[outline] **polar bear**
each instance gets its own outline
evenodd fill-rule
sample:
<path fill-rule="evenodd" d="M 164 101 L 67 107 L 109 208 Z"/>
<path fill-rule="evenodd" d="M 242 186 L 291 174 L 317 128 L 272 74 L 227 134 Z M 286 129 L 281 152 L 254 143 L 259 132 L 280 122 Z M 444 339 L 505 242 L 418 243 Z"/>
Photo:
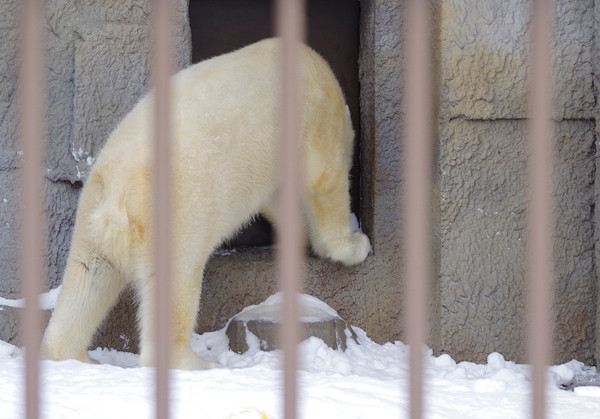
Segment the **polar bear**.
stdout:
<path fill-rule="evenodd" d="M 201 369 L 210 366 L 190 349 L 190 340 L 196 322 L 204 265 L 214 249 L 260 212 L 273 221 L 278 185 L 276 164 L 279 70 L 278 62 L 279 40 L 268 39 L 227 54 L 198 63 L 176 74 L 172 79 L 173 111 L 174 257 L 173 289 L 172 368 Z M 140 101 L 111 134 L 93 167 L 80 197 L 73 236 L 60 295 L 44 337 L 42 351 L 45 358 L 55 360 L 74 359 L 91 362 L 86 351 L 96 329 L 127 284 L 133 283 L 140 301 L 139 310 L 141 365 L 153 365 L 153 303 L 152 294 L 151 195 L 152 149 L 151 124 L 153 101 L 151 93 Z M 361 263 L 372 248 L 366 235 L 352 230 L 350 222 L 349 174 L 352 158 L 354 132 L 340 86 L 326 61 L 309 47 L 301 47 L 301 64 L 303 84 L 302 137 L 305 166 L 303 182 L 303 205 L 310 243 L 316 255 L 349 265 Z"/>

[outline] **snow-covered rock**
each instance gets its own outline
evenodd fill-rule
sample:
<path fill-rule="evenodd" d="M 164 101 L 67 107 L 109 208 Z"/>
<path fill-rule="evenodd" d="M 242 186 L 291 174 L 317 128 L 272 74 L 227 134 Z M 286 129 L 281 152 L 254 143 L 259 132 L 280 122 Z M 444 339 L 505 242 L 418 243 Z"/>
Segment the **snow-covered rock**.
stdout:
<path fill-rule="evenodd" d="M 282 306 L 283 293 L 276 293 L 260 304 L 247 307 L 229 321 L 226 329 L 226 333 L 229 339 L 229 348 L 234 352 L 243 353 L 257 346 L 260 350 L 267 351 L 278 349 L 278 336 L 283 311 Z M 356 335 L 352 328 L 340 317 L 336 311 L 318 298 L 306 294 L 302 294 L 297 297 L 300 310 L 301 336 L 302 340 L 312 337 L 321 338 L 330 348 L 346 350 L 348 337 L 356 341 Z"/>

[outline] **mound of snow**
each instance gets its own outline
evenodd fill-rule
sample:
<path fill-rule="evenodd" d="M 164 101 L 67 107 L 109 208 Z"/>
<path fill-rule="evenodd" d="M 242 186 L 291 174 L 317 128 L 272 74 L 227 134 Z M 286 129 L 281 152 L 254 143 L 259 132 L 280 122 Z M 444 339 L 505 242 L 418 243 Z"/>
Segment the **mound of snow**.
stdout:
<path fill-rule="evenodd" d="M 361 329 L 355 327 L 358 343 L 349 340 L 346 352 L 331 349 L 319 339 L 310 338 L 299 345 L 300 368 L 298 372 L 299 418 L 408 418 L 408 347 L 400 342 L 381 344 L 374 343 Z M 225 329 L 194 336 L 192 344 L 195 351 L 208 360 L 218 363 L 219 368 L 203 371 L 171 371 L 171 414 L 178 418 L 282 418 L 282 394 L 281 351 L 262 352 L 257 344 L 242 355 L 229 351 Z M 98 348 L 89 354 L 100 363 L 93 365 L 72 361 L 57 362 L 42 361 L 42 418 L 113 418 L 151 417 L 154 407 L 154 369 L 137 367 L 139 355 Z M 529 378 L 529 367 L 508 361 L 499 353 L 490 354 L 485 365 L 466 362 L 457 363 L 447 354 L 436 357 L 428 350 L 425 360 L 424 394 L 425 418 L 461 419 L 466 418 L 526 418 L 530 416 L 531 384 Z M 596 387 L 578 387 L 573 391 L 561 391 L 556 384 L 577 380 L 581 375 L 597 376 L 596 370 L 574 361 L 549 369 L 548 418 L 594 418 L 600 410 L 600 390 Z M 24 375 L 22 350 L 6 343 L 0 343 L 0 418 L 22 417 L 24 413 L 23 386 Z M 335 312 L 312 299 L 307 299 L 311 315 L 322 309 L 331 315 Z"/>

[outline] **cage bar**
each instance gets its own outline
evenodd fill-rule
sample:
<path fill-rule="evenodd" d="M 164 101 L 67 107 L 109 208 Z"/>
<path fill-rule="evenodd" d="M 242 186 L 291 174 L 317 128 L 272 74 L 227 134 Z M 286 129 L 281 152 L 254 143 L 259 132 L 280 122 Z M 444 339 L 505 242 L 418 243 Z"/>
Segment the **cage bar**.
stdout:
<path fill-rule="evenodd" d="M 410 418 L 415 419 L 423 417 L 423 368 L 424 346 L 428 328 L 428 297 L 431 273 L 431 251 L 430 230 L 432 167 L 432 93 L 431 27 L 427 1 L 413 0 L 407 4 L 407 40 L 405 77 L 404 122 L 405 149 L 404 170 L 405 193 L 403 206 L 405 213 L 405 229 L 404 252 L 406 293 L 405 320 L 409 350 L 409 366 Z"/>
<path fill-rule="evenodd" d="M 302 165 L 300 149 L 301 100 L 300 87 L 300 64 L 299 60 L 300 44 L 305 39 L 305 0 L 277 0 L 276 5 L 276 31 L 282 42 L 280 53 L 281 65 L 281 101 L 279 155 L 279 175 L 282 181 L 281 194 L 279 204 L 279 221 L 276 235 L 278 246 L 277 260 L 281 287 L 283 291 L 283 324 L 280 337 L 283 344 L 283 372 L 284 378 L 283 407 L 283 416 L 287 419 L 297 418 L 297 378 L 298 359 L 297 347 L 300 329 L 299 320 L 298 294 L 304 272 L 303 263 L 303 226 L 300 196 L 301 192 Z"/>
<path fill-rule="evenodd" d="M 38 296 L 41 291 L 41 281 L 45 278 L 42 257 L 43 246 L 45 241 L 42 217 L 43 211 L 44 188 L 45 126 L 44 122 L 45 110 L 45 97 L 43 29 L 44 2 L 37 0 L 24 0 L 22 3 L 20 28 L 21 32 L 20 47 L 19 89 L 20 103 L 20 139 L 19 146 L 22 153 L 22 168 L 20 176 L 21 190 L 21 211 L 22 217 L 20 251 L 21 278 L 25 304 L 21 327 L 25 351 L 25 383 L 23 389 L 25 393 L 25 417 L 29 419 L 39 418 L 40 414 L 40 375 L 41 313 L 39 309 Z"/>
<path fill-rule="evenodd" d="M 155 363 L 156 367 L 155 396 L 156 418 L 161 419 L 169 418 L 170 399 L 169 378 L 172 318 L 171 286 L 170 281 L 172 270 L 172 193 L 171 136 L 171 99 L 170 78 L 173 72 L 172 42 L 172 0 L 154 0 L 152 14 L 152 44 L 153 48 L 152 77 L 154 92 L 154 165 L 153 188 L 154 232 L 153 239 L 155 279 L 154 286 L 155 294 Z"/>
<path fill-rule="evenodd" d="M 529 54 L 530 76 L 528 159 L 529 204 L 528 213 L 528 317 L 528 359 L 532 366 L 532 418 L 539 419 L 546 417 L 546 372 L 551 360 L 553 281 L 553 205 L 552 201 L 553 187 L 553 149 L 554 127 L 552 119 L 553 105 L 552 80 L 553 76 L 552 39 L 554 5 L 552 1 L 532 0 L 531 41 Z"/>

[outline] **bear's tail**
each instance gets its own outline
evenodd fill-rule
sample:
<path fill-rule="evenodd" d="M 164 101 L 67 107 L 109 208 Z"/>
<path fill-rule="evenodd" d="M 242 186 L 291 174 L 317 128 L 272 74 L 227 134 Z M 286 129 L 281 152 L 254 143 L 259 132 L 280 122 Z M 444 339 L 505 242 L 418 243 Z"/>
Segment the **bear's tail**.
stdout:
<path fill-rule="evenodd" d="M 129 246 L 128 238 L 129 236 L 129 220 L 126 211 L 121 209 L 109 202 L 96 209 L 90 216 L 90 223 L 92 227 L 91 232 L 95 237 L 95 242 L 100 243 L 102 248 L 114 254 L 122 254 Z"/>
<path fill-rule="evenodd" d="M 87 233 L 92 235 L 91 239 L 100 246 L 101 249 L 108 254 L 123 255 L 129 246 L 129 234 L 130 224 L 128 215 L 125 207 L 123 194 L 118 191 L 109 190 L 109 185 L 106 185 L 102 176 L 97 175 L 90 179 L 89 197 L 93 200 L 92 209 L 89 214 L 88 223 L 89 228 Z"/>

